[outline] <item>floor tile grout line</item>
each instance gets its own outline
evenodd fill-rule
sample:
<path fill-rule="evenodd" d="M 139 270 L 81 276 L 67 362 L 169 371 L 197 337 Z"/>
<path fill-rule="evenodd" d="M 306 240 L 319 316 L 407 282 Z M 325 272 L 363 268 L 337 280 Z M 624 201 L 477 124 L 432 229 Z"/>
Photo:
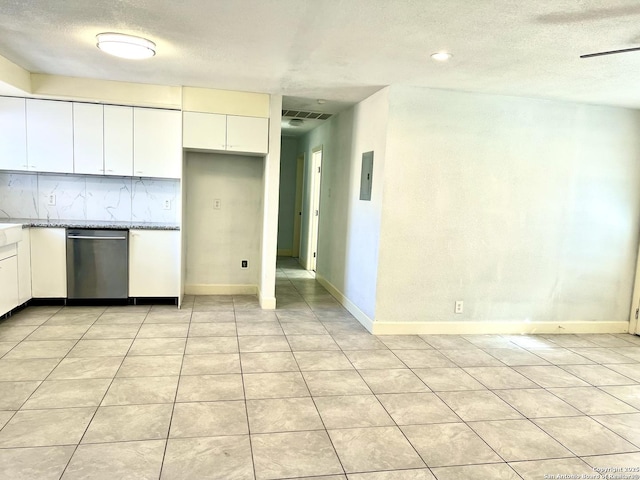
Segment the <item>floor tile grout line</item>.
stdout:
<path fill-rule="evenodd" d="M 343 474 L 346 476 L 346 469 L 341 458 L 338 453 L 334 443 L 330 435 L 325 422 L 321 415 L 316 402 L 306 379 L 302 373 L 302 371 L 300 371 L 300 376 L 302 379 L 309 394 L 309 397 L 304 397 L 310 399 L 313 404 L 319 419 L 322 424 L 324 429 L 323 431 L 328 439 L 332 447 L 333 452 L 340 465 Z M 299 369 L 301 368 L 296 357 L 292 354 L 293 357 Z M 289 343 L 288 338 L 287 341 Z"/>
<path fill-rule="evenodd" d="M 169 418 L 169 422 L 166 435 L 164 448 L 160 465 L 160 470 L 158 473 L 158 480 L 162 477 L 162 473 L 164 468 L 167 450 L 168 450 L 169 442 L 175 409 L 180 388 L 182 370 L 184 366 L 184 359 L 186 352 L 187 345 L 187 341 L 185 338 L 185 342 L 181 362 L 180 369 L 178 373 L 178 380 L 176 384 L 176 390 L 174 395 L 174 399 L 172 403 L 171 414 Z M 191 327 L 191 320 L 193 315 L 193 311 L 192 309 L 189 318 L 189 325 L 187 329 L 187 334 Z"/>
<path fill-rule="evenodd" d="M 640 451 L 640 442 L 636 442 L 629 439 L 616 432 L 600 421 L 596 418 L 593 417 L 598 416 L 605 416 L 603 415 L 589 415 L 588 417 L 599 424 L 604 428 L 608 430 L 622 439 L 635 447 Z M 612 414 L 615 415 L 617 414 Z"/>
<path fill-rule="evenodd" d="M 292 356 L 300 372 L 300 376 L 304 383 L 310 398 L 313 404 L 319 419 L 322 424 L 324 428 L 324 432 L 330 443 L 334 454 L 339 463 L 343 473 L 346 477 L 346 469 L 341 458 L 338 453 L 335 445 L 329 433 L 324 420 L 321 415 L 313 395 L 309 386 L 307 380 L 302 373 L 298 360 L 292 350 Z M 291 345 L 288 338 L 285 335 L 285 338 L 291 349 Z M 308 303 L 305 298 L 305 303 L 310 307 Z"/>
<path fill-rule="evenodd" d="M 83 338 L 81 337 L 76 340 L 74 344 L 67 352 L 59 361 L 40 383 L 15 412 L 9 420 L 0 430 L 1 432 L 17 414 L 20 410 L 21 411 L 26 404 L 31 398 L 42 386 L 45 382 L 58 367 L 62 362 L 75 347 L 80 341 Z M 18 345 L 27 340 L 26 338 L 18 343 Z M 54 314 L 49 318 L 52 318 L 56 315 Z M 103 314 L 101 314 L 96 318 L 96 320 Z"/>
<path fill-rule="evenodd" d="M 242 361 L 242 356 L 240 350 L 240 345 L 235 307 L 235 300 L 234 302 L 234 310 L 233 310 L 236 335 L 236 343 L 238 351 L 238 360 L 240 368 L 240 378 L 242 383 L 243 397 L 247 427 L 247 435 L 249 443 L 249 451 L 251 459 L 253 478 L 257 478 L 256 473 L 255 458 L 253 448 L 252 433 L 249 419 L 248 404 L 245 382 L 244 371 Z"/>
<path fill-rule="evenodd" d="M 73 452 L 70 456 L 65 466 L 60 475 L 60 478 L 62 478 L 69 467 L 79 447 L 82 443 L 83 439 L 91 425 L 102 403 L 108 394 L 109 391 L 114 382 L 118 372 L 123 364 L 127 354 L 130 350 L 134 342 L 132 341 L 127 351 L 123 357 L 119 367 L 111 381 L 103 394 L 102 399 L 96 407 L 87 424 L 75 447 Z M 102 316 L 107 309 L 105 309 L 98 317 L 96 321 Z"/>

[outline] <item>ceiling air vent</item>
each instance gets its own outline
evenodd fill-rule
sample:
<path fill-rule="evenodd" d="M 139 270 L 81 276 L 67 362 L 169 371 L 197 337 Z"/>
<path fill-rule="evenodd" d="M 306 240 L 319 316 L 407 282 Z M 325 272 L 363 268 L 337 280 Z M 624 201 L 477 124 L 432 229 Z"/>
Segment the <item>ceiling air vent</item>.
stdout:
<path fill-rule="evenodd" d="M 304 119 L 310 119 L 325 120 L 331 117 L 333 114 L 314 112 L 310 112 L 294 110 L 282 110 L 282 117 L 288 117 Z"/>

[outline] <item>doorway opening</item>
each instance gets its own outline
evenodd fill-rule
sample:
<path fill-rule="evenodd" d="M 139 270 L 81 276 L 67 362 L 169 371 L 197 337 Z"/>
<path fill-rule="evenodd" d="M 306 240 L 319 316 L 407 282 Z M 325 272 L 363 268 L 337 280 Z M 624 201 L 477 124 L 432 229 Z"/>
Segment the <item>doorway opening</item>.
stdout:
<path fill-rule="evenodd" d="M 304 168 L 305 162 L 305 154 L 301 153 L 297 158 L 296 171 L 296 185 L 294 211 L 293 227 L 292 257 L 299 258 L 300 254 L 301 231 L 302 221 L 303 199 Z"/>
<path fill-rule="evenodd" d="M 307 269 L 315 272 L 317 267 L 320 206 L 321 178 L 322 166 L 322 157 L 323 155 L 322 146 L 312 148 L 311 165 L 311 196 L 309 218 L 309 236 L 307 260 Z"/>

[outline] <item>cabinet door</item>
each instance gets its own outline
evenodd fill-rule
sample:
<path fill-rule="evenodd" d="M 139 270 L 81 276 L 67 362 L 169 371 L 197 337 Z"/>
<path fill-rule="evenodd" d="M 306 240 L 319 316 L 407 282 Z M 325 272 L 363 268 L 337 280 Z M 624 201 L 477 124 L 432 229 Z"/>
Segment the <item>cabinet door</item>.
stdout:
<path fill-rule="evenodd" d="M 32 294 L 34 298 L 66 298 L 67 294 L 66 265 L 66 230 L 62 228 L 32 228 L 31 233 Z"/>
<path fill-rule="evenodd" d="M 94 104 L 73 103 L 73 130 L 74 152 L 74 173 L 81 174 L 89 174 L 100 175 L 104 174 L 103 136 L 104 132 L 103 106 Z"/>
<path fill-rule="evenodd" d="M 227 151 L 267 154 L 268 152 L 268 119 L 255 117 L 227 116 Z"/>
<path fill-rule="evenodd" d="M 7 170 L 18 170 L 25 171 L 29 168 L 27 166 L 26 133 L 26 104 L 25 99 L 21 98 L 5 97 L 0 97 L 0 169 Z"/>
<path fill-rule="evenodd" d="M 134 176 L 173 178 L 180 178 L 182 169 L 182 146 L 181 137 L 182 125 L 181 112 L 177 111 L 143 108 L 134 108 Z"/>
<path fill-rule="evenodd" d="M 31 283 L 31 254 L 30 229 L 25 227 L 22 231 L 22 240 L 17 243 L 18 278 L 18 284 L 19 304 L 22 304 L 32 298 Z"/>
<path fill-rule="evenodd" d="M 27 146 L 27 160 L 29 170 L 34 171 L 64 173 L 73 173 L 73 119 L 72 104 L 69 102 L 27 99 L 26 104 Z"/>
<path fill-rule="evenodd" d="M 110 106 L 104 105 L 104 166 L 106 175 L 133 176 L 133 107 L 115 106 Z"/>
<path fill-rule="evenodd" d="M 226 149 L 226 116 L 224 115 L 193 112 L 183 112 L 183 148 L 223 151 Z"/>
<path fill-rule="evenodd" d="M 3 315 L 17 306 L 18 306 L 18 265 L 16 256 L 13 256 L 0 261 L 0 315 Z"/>
<path fill-rule="evenodd" d="M 142 230 L 131 230 L 129 244 L 129 297 L 179 297 L 180 270 L 180 231 Z"/>

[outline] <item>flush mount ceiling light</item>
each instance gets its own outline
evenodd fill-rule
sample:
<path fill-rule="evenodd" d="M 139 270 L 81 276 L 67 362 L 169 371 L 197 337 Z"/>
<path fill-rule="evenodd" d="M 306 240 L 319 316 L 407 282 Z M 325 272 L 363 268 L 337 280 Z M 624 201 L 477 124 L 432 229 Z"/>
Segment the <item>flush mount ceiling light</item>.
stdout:
<path fill-rule="evenodd" d="M 295 118 L 292 119 L 288 121 L 290 122 L 288 122 L 290 126 L 297 127 L 303 125 L 304 122 L 303 119 Z"/>
<path fill-rule="evenodd" d="M 144 38 L 130 35 L 109 32 L 96 35 L 97 43 L 97 47 L 101 50 L 109 54 L 119 57 L 129 59 L 142 59 L 149 58 L 155 55 L 155 43 Z"/>
<path fill-rule="evenodd" d="M 446 52 L 437 52 L 430 55 L 433 60 L 444 62 L 442 61 L 447 61 L 452 58 L 453 54 Z"/>

